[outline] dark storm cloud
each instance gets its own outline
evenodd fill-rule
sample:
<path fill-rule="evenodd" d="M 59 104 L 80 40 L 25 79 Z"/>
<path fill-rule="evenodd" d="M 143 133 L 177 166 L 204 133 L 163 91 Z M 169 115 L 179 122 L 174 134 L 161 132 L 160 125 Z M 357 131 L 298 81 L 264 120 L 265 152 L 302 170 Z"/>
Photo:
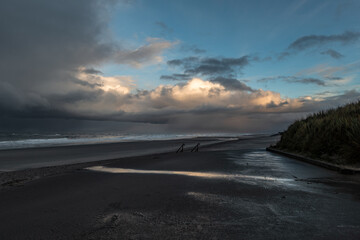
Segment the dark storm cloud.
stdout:
<path fill-rule="evenodd" d="M 241 70 L 245 66 L 249 64 L 250 58 L 249 56 L 245 56 L 238 58 L 209 58 L 189 57 L 181 59 L 175 59 L 167 62 L 169 66 L 181 66 L 184 70 L 184 74 L 188 74 L 192 76 L 198 76 L 196 75 L 205 76 L 214 76 L 223 75 L 230 76 L 235 73 Z"/>
<path fill-rule="evenodd" d="M 157 54 L 173 44 L 160 39 L 147 39 L 149 43 L 134 50 L 125 50 L 109 37 L 108 26 L 109 14 L 114 5 L 123 3 L 127 4 L 131 1 L 97 0 L 65 0 L 60 2 L 56 1 L 36 0 L 32 1 L 12 0 L 1 1 L 0 14 L 0 71 L 1 75 L 0 88 L 0 106 L 1 116 L 42 117 L 49 117 L 60 118 L 62 112 L 64 117 L 108 119 L 120 112 L 118 108 L 128 97 L 126 93 L 127 88 L 121 78 L 106 79 L 99 70 L 89 67 L 112 61 L 124 64 L 132 64 L 138 66 L 157 59 Z M 102 89 L 106 80 L 125 86 L 125 92 L 121 93 L 113 89 L 106 91 Z"/>
<path fill-rule="evenodd" d="M 114 50 L 115 46 L 101 37 L 106 29 L 106 23 L 103 16 L 107 13 L 107 7 L 111 1 L 89 0 L 83 0 L 75 1 L 67 0 L 61 2 L 40 0 L 28 1 L 11 0 L 2 2 L 0 10 L 0 27 L 1 31 L 0 44 L 0 69 L 2 81 L 5 81 L 15 89 L 28 91 L 44 83 L 58 83 L 68 78 L 73 74 L 73 69 L 90 64 L 96 64 L 108 58 Z"/>
<path fill-rule="evenodd" d="M 309 35 L 301 37 L 297 39 L 292 43 L 289 45 L 288 49 L 291 50 L 299 51 L 304 50 L 308 48 L 322 45 L 330 43 L 340 43 L 345 44 L 357 41 L 360 37 L 360 32 L 357 32 L 347 31 L 341 34 L 327 35 Z"/>
<path fill-rule="evenodd" d="M 271 81 L 280 80 L 290 83 L 294 83 L 311 84 L 315 84 L 320 86 L 324 86 L 326 85 L 325 81 L 317 78 L 305 77 L 287 76 L 277 76 L 275 77 L 271 77 L 263 78 L 256 81 L 261 82 L 267 82 Z"/>
<path fill-rule="evenodd" d="M 93 68 L 84 68 L 88 66 L 93 66 L 111 60 L 119 48 L 111 39 L 102 38 L 108 34 L 107 22 L 110 7 L 116 2 L 112 0 L 81 0 L 77 1 L 65 0 L 60 2 L 41 0 L 28 1 L 14 0 L 9 1 L 5 0 L 1 2 L 0 15 L 0 71 L 1 75 L 0 88 L 0 109 L 2 113 L 0 117 L 13 116 L 24 118 L 38 117 L 57 118 L 83 118 L 87 116 L 91 118 L 101 118 L 98 112 L 94 113 L 89 105 L 96 102 L 98 109 L 106 108 L 112 101 L 122 99 L 111 92 L 107 93 L 100 89 L 103 85 L 100 79 L 96 78 L 101 72 Z M 87 78 L 79 78 L 78 74 L 87 75 Z M 110 116 L 105 111 L 104 116 Z"/>
<path fill-rule="evenodd" d="M 80 101 L 93 102 L 97 100 L 101 97 L 104 92 L 104 91 L 99 89 L 95 89 L 93 90 L 86 90 L 88 91 L 83 90 L 79 90 L 68 92 L 64 94 L 59 94 L 53 95 L 48 98 L 51 102 L 60 106 L 65 103 L 74 103 Z"/>
<path fill-rule="evenodd" d="M 213 82 L 218 83 L 225 87 L 226 89 L 230 90 L 245 91 L 249 91 L 251 92 L 255 91 L 244 83 L 236 79 L 230 78 L 218 77 L 209 81 Z"/>
<path fill-rule="evenodd" d="M 321 54 L 326 55 L 328 55 L 336 59 L 340 59 L 340 58 L 344 57 L 342 54 L 332 49 L 328 49 L 328 50 L 321 52 Z"/>
<path fill-rule="evenodd" d="M 127 4 L 130 1 L 98 0 L 80 0 L 76 1 L 66 0 L 60 2 L 56 1 L 36 0 L 32 1 L 14 0 L 6 0 L 1 2 L 0 13 L 0 69 L 2 85 L 6 86 L 1 89 L 3 95 L 13 95 L 7 99 L 15 99 L 24 106 L 48 102 L 47 97 L 60 91 L 67 91 L 83 87 L 95 88 L 102 85 L 98 82 L 87 82 L 76 75 L 80 73 L 91 75 L 98 75 L 102 72 L 88 66 L 97 66 L 102 63 L 113 61 L 123 64 L 132 64 L 138 66 L 156 60 L 159 53 L 173 44 L 166 41 L 151 39 L 149 43 L 134 50 L 125 50 L 109 37 L 108 30 L 109 11 L 114 5 L 123 2 Z M 1 106 L 12 102 L 2 102 Z"/>

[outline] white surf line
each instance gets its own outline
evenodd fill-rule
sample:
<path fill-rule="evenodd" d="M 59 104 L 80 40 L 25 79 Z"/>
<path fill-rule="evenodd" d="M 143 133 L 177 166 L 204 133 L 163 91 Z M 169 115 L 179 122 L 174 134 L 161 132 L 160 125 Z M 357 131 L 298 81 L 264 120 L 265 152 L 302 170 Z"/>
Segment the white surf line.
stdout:
<path fill-rule="evenodd" d="M 125 173 L 142 174 L 158 174 L 179 175 L 190 176 L 194 177 L 211 178 L 244 179 L 257 180 L 270 181 L 274 181 L 285 182 L 294 181 L 294 179 L 286 178 L 280 178 L 263 176 L 259 176 L 239 174 L 227 174 L 223 173 L 205 172 L 180 171 L 158 170 L 143 170 L 133 169 L 119 168 L 115 168 L 100 166 L 91 166 L 93 167 L 84 168 L 91 171 L 95 171 L 99 172 L 123 174 Z"/>

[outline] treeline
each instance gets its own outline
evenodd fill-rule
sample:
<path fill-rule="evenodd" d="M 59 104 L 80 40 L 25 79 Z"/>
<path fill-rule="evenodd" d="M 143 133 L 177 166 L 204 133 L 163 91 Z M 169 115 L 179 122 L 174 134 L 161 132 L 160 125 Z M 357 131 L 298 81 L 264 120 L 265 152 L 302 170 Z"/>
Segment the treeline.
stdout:
<path fill-rule="evenodd" d="M 310 116 L 305 119 L 299 120 L 290 125 L 286 131 L 282 133 L 281 140 L 277 143 L 276 148 L 300 154 L 309 157 L 323 160 L 337 164 L 341 164 L 360 165 L 360 101 L 357 102 L 349 104 L 333 109 L 316 113 Z"/>

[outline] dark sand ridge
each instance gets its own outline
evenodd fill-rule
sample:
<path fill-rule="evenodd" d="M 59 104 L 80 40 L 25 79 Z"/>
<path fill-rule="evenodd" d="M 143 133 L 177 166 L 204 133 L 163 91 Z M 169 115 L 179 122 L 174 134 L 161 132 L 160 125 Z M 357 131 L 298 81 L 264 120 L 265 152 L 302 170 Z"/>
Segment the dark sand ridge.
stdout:
<path fill-rule="evenodd" d="M 360 239 L 360 210 L 359 181 L 356 176 L 346 176 L 308 164 L 266 152 L 264 148 L 277 139 L 273 137 L 262 137 L 215 145 L 205 148 L 196 153 L 185 152 L 180 154 L 170 153 L 120 159 L 104 162 L 82 163 L 59 173 L 21 184 L 14 183 L 12 187 L 7 186 L 0 191 L 0 239 L 303 239 Z M 92 166 L 103 166 L 113 169 L 132 169 L 205 173 L 212 172 L 220 176 L 212 178 L 178 174 L 134 173 L 108 173 L 83 169 Z M 66 166 L 42 169 L 42 171 L 58 168 L 65 169 Z"/>

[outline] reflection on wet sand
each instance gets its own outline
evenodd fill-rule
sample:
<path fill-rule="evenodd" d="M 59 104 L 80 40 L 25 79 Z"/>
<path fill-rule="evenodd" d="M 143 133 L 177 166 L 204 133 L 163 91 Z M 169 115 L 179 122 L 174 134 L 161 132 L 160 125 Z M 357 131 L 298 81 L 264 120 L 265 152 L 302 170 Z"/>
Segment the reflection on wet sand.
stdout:
<path fill-rule="evenodd" d="M 158 174 L 179 175 L 206 178 L 223 178 L 235 180 L 241 180 L 239 179 L 250 180 L 255 180 L 272 181 L 283 182 L 294 181 L 293 179 L 287 178 L 281 178 L 262 176 L 251 175 L 223 173 L 209 172 L 202 172 L 184 171 L 180 171 L 158 170 L 143 170 L 133 169 L 119 168 L 115 168 L 100 166 L 95 166 L 86 168 L 88 170 L 100 172 L 113 173 L 122 173 L 145 174 Z"/>

